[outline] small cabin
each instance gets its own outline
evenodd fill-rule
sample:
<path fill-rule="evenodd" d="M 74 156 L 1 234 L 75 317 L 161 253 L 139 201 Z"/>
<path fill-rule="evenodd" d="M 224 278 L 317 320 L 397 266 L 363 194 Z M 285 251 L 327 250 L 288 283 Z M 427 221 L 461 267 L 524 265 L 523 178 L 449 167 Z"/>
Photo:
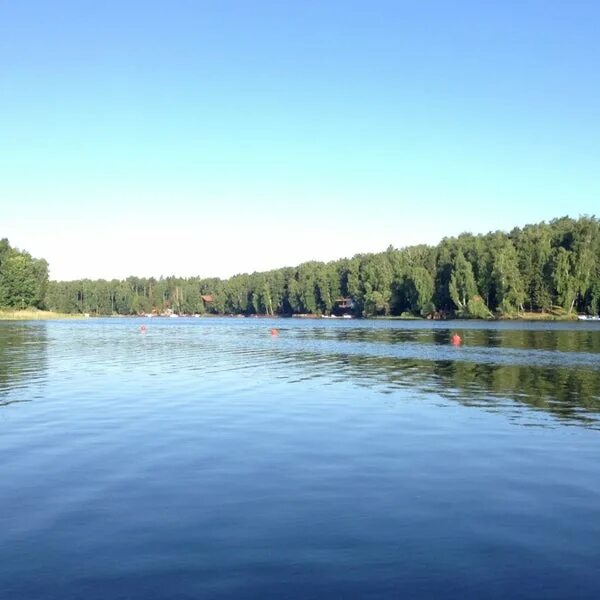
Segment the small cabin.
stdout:
<path fill-rule="evenodd" d="M 212 304 L 215 300 L 214 296 L 211 294 L 201 294 L 200 297 L 204 305 L 204 310 L 210 310 Z"/>
<path fill-rule="evenodd" d="M 336 299 L 336 308 L 340 310 L 349 310 L 353 308 L 354 306 L 354 301 L 349 297 L 341 297 Z"/>

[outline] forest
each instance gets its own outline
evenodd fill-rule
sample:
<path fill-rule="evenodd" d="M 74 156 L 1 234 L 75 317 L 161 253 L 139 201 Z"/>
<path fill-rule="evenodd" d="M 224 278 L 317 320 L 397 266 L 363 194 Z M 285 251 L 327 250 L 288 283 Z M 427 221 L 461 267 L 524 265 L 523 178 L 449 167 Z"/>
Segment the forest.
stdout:
<path fill-rule="evenodd" d="M 498 231 L 477 235 L 467 233 L 443 239 L 437 246 L 421 245 L 364 254 L 329 262 L 310 261 L 297 266 L 234 276 L 228 279 L 194 277 L 128 278 L 124 280 L 47 281 L 47 263 L 10 248 L 5 239 L 0 250 L 0 306 L 34 306 L 64 313 L 86 313 L 92 315 L 130 315 L 154 313 L 237 315 L 309 315 L 350 313 L 355 316 L 407 316 L 438 318 L 452 317 L 473 318 L 516 317 L 525 312 L 560 312 L 565 315 L 580 313 L 594 315 L 600 311 L 600 220 L 586 216 L 575 219 L 566 217 L 513 229 L 508 233 Z"/>

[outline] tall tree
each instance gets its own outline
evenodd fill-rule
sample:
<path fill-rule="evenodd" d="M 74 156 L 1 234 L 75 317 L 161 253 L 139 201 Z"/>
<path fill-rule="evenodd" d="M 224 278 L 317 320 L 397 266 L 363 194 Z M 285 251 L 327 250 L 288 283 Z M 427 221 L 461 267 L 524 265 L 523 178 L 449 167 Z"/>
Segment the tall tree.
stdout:
<path fill-rule="evenodd" d="M 495 254 L 493 262 L 492 279 L 495 289 L 495 295 L 499 310 L 503 313 L 512 313 L 517 309 L 523 311 L 523 303 L 525 299 L 525 293 L 523 281 L 518 266 L 518 258 L 515 248 L 510 239 L 505 239 L 501 247 Z"/>

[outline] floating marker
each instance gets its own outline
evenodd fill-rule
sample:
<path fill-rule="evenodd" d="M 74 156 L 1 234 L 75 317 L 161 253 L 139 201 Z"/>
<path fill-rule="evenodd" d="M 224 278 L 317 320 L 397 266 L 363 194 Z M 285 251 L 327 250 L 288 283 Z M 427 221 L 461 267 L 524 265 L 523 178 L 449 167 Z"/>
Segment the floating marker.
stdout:
<path fill-rule="evenodd" d="M 271 331 L 271 336 L 274 337 L 278 336 L 279 335 L 279 331 L 275 328 L 272 328 Z"/>
<path fill-rule="evenodd" d="M 456 333 L 452 335 L 450 342 L 453 346 L 458 346 L 462 344 L 462 340 L 460 336 Z"/>

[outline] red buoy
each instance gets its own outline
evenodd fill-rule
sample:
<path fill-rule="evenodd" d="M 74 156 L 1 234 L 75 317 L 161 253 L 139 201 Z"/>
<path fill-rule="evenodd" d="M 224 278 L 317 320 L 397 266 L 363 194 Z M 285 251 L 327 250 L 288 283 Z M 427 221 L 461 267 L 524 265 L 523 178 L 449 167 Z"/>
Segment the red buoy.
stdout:
<path fill-rule="evenodd" d="M 456 333 L 454 333 L 451 338 L 450 341 L 450 343 L 454 346 L 458 346 L 462 344 L 462 340 L 460 336 Z"/>
<path fill-rule="evenodd" d="M 274 337 L 278 336 L 279 334 L 278 330 L 276 328 L 272 328 L 271 331 L 271 336 Z"/>
<path fill-rule="evenodd" d="M 140 328 L 140 332 L 145 332 L 147 331 L 147 327 L 144 325 L 143 324 Z"/>

